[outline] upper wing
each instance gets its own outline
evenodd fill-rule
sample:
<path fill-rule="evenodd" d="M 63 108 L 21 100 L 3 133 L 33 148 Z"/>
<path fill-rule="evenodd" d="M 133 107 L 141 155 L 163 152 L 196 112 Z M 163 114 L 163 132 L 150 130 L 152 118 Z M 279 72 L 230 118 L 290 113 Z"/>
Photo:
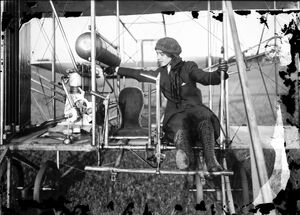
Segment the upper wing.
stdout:
<path fill-rule="evenodd" d="M 196 11 L 207 10 L 208 5 L 208 1 L 179 1 L 147 0 L 132 1 L 124 0 L 119 0 L 119 11 L 120 15 L 125 15 L 148 14 L 175 11 L 173 12 L 188 11 Z M 74 0 L 61 0 L 59 1 L 53 1 L 56 9 L 59 16 L 69 17 L 76 16 L 90 16 L 90 1 L 86 0 L 82 1 Z M 263 9 L 274 9 L 274 1 L 232 1 L 233 7 L 236 10 Z M 39 1 L 25 0 L 23 7 L 25 11 L 29 10 L 31 14 L 43 13 L 44 16 L 50 16 L 52 12 L 49 1 Z M 96 16 L 116 15 L 116 1 L 111 0 L 109 1 L 96 1 Z M 297 2 L 287 1 L 276 1 L 276 8 L 287 9 L 297 8 Z M 222 1 L 210 1 L 211 10 L 222 10 Z"/>

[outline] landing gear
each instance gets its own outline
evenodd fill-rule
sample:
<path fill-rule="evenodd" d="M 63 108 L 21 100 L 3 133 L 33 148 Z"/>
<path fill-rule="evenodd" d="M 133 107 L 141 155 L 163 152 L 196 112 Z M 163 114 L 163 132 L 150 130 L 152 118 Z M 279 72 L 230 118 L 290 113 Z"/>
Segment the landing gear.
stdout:
<path fill-rule="evenodd" d="M 60 191 L 60 187 L 59 183 L 60 179 L 60 173 L 57 167 L 55 162 L 49 161 L 47 161 L 41 165 L 40 169 L 37 174 L 35 180 L 34 185 L 33 200 L 34 200 L 41 203 L 44 200 L 51 198 L 55 199 L 59 197 Z"/>

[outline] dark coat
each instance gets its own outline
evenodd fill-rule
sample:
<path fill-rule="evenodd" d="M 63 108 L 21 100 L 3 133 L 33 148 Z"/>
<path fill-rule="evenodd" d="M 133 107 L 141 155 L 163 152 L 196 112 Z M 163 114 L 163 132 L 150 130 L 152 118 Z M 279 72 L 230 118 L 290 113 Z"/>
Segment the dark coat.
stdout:
<path fill-rule="evenodd" d="M 218 138 L 219 136 L 220 125 L 218 119 L 212 111 L 202 103 L 202 97 L 200 89 L 197 88 L 196 83 L 199 83 L 203 85 L 216 85 L 220 84 L 220 74 L 218 71 L 212 72 L 206 72 L 199 68 L 196 63 L 191 61 L 188 61 L 183 64 L 180 75 L 182 81 L 181 86 L 181 97 L 182 99 L 180 103 L 176 102 L 171 95 L 171 84 L 169 75 L 166 67 L 160 67 L 156 70 L 152 70 L 132 69 L 120 67 L 118 71 L 119 75 L 133 78 L 141 82 L 150 82 L 154 83 L 155 81 L 146 77 L 145 77 L 140 74 L 145 74 L 157 77 L 156 76 L 160 73 L 161 75 L 160 79 L 160 83 L 161 91 L 167 99 L 167 103 L 163 123 L 163 130 L 166 132 L 171 132 L 170 139 L 174 136 L 174 132 L 176 132 L 178 128 L 182 126 L 182 114 L 188 113 L 194 115 L 191 113 L 196 113 L 199 120 L 208 118 L 211 122 L 212 121 L 215 132 L 215 138 Z M 171 61 L 171 73 L 173 67 L 181 61 L 179 57 L 176 61 Z M 168 126 L 168 124 L 172 124 L 172 126 Z"/>

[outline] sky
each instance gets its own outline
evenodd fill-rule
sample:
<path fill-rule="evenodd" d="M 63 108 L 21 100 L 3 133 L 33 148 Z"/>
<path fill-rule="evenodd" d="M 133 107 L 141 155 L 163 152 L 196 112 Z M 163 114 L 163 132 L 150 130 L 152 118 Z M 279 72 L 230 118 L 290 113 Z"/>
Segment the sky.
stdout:
<path fill-rule="evenodd" d="M 208 55 L 208 12 L 201 10 L 197 19 L 194 20 L 190 12 L 179 12 L 172 15 L 165 15 L 166 31 L 166 36 L 172 37 L 176 39 L 182 47 L 182 58 L 185 59 L 196 57 L 203 57 Z M 120 18 L 130 32 L 138 42 L 135 41 L 129 33 L 125 30 L 121 24 L 119 28 L 120 50 L 121 58 L 123 63 L 130 62 L 138 62 L 141 58 L 141 53 L 139 50 L 141 46 L 141 41 L 147 39 L 152 39 L 156 40 L 165 36 L 164 31 L 161 14 L 150 14 L 148 15 L 139 15 L 121 16 Z M 52 39 L 52 18 L 44 18 L 42 19 L 35 19 L 31 20 L 31 41 L 32 61 L 39 59 L 51 59 L 51 46 L 48 41 Z M 235 14 L 235 18 L 242 51 L 259 43 L 264 24 L 260 24 L 260 15 L 253 10 L 250 15 L 244 16 Z M 76 60 L 80 60 L 75 51 L 75 42 L 78 36 L 83 33 L 89 31 L 90 17 L 80 17 L 78 18 L 60 18 L 71 48 Z M 110 41 L 116 45 L 118 44 L 117 24 L 115 16 L 106 16 L 104 17 L 97 17 L 96 26 L 97 30 Z M 222 23 L 212 18 L 211 21 L 211 54 L 214 56 L 221 56 L 222 38 Z M 66 46 L 58 27 L 56 24 L 56 48 L 58 61 L 71 61 Z M 155 42 L 144 42 L 144 59 L 147 61 L 156 61 L 156 55 L 154 50 Z M 264 28 L 263 41 L 274 35 L 274 16 L 268 14 L 267 19 L 268 28 Z M 276 17 L 276 32 L 280 33 L 280 29 L 292 19 L 294 15 L 281 14 Z M 229 25 L 228 28 L 228 56 L 234 55 L 234 51 Z M 214 13 L 217 15 L 218 11 Z"/>

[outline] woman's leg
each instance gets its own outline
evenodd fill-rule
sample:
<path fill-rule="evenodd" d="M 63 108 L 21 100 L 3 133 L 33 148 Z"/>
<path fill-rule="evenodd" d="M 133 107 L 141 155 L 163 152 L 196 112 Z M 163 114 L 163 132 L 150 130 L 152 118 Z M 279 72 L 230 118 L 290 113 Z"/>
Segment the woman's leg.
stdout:
<path fill-rule="evenodd" d="M 193 169 L 194 163 L 194 153 L 191 145 L 188 133 L 189 132 L 185 129 L 181 128 L 177 130 L 174 140 L 175 145 L 177 150 L 176 155 L 176 164 L 178 168 L 182 170 L 189 169 Z"/>
<path fill-rule="evenodd" d="M 204 154 L 204 156 L 208 171 L 214 172 L 218 171 L 222 171 L 223 169 L 219 163 L 218 162 L 215 155 L 215 144 L 214 129 L 211 120 L 206 119 L 202 119 L 199 123 L 197 127 L 199 136 L 199 138 L 203 146 Z"/>
<path fill-rule="evenodd" d="M 192 148 L 188 130 L 184 124 L 186 118 L 186 114 L 184 113 L 178 113 L 171 118 L 168 123 L 165 127 L 164 130 L 165 134 L 165 138 L 170 142 L 171 142 L 175 145 L 177 150 L 176 153 L 176 164 L 179 169 L 184 170 L 185 170 L 192 166 L 192 165 L 194 161 L 194 154 Z"/>

